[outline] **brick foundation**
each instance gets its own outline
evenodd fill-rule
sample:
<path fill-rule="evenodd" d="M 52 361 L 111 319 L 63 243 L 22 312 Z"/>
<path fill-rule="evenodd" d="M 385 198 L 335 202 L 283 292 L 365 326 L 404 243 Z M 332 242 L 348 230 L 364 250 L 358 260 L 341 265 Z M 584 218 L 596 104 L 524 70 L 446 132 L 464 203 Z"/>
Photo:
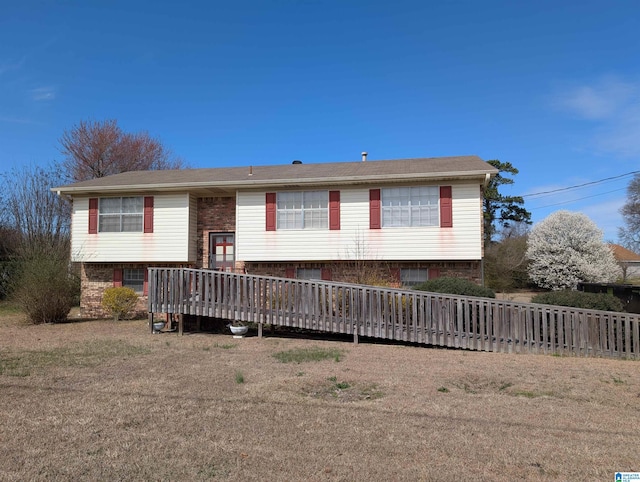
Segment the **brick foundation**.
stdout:
<path fill-rule="evenodd" d="M 327 262 L 299 262 L 277 263 L 245 262 L 243 267 L 248 274 L 269 276 L 286 277 L 288 269 L 306 268 L 313 269 L 329 269 L 331 273 L 331 280 L 336 281 L 370 284 L 387 284 L 392 285 L 398 285 L 397 270 L 403 268 L 425 268 L 433 271 L 437 270 L 439 276 L 454 277 L 467 279 L 478 284 L 482 284 L 481 267 L 480 261 L 421 262 L 347 261 Z"/>
<path fill-rule="evenodd" d="M 101 304 L 103 294 L 105 289 L 114 286 L 114 270 L 118 269 L 133 268 L 131 269 L 141 268 L 145 269 L 152 266 L 165 267 L 189 267 L 183 264 L 159 263 L 155 264 L 117 263 L 82 263 L 80 268 L 81 288 L 80 311 L 81 316 L 88 319 L 103 318 L 107 318 L 111 316 L 103 309 Z M 146 316 L 148 299 L 146 295 L 140 294 L 135 310 L 137 316 Z"/>

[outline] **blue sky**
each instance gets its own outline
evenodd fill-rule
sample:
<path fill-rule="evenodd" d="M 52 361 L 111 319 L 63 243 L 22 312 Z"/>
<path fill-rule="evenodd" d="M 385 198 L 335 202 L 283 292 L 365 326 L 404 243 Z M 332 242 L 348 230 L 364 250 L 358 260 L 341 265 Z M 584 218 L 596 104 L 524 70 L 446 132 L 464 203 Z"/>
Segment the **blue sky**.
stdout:
<path fill-rule="evenodd" d="M 126 132 L 148 131 L 193 167 L 237 166 L 290 163 L 294 158 L 309 163 L 359 160 L 361 151 L 369 152 L 369 160 L 478 154 L 481 158 L 509 161 L 520 170 L 513 187 L 504 193 L 527 195 L 591 182 L 640 170 L 640 3 L 636 1 L 392 1 L 236 1 L 232 2 L 94 1 L 35 2 L 29 0 L 0 4 L 0 173 L 17 166 L 44 164 L 61 158 L 58 141 L 63 131 L 83 120 L 115 119 Z M 584 212 L 604 231 L 606 240 L 615 240 L 629 175 L 550 195 L 526 197 L 526 205 L 537 222 L 558 208 Z"/>

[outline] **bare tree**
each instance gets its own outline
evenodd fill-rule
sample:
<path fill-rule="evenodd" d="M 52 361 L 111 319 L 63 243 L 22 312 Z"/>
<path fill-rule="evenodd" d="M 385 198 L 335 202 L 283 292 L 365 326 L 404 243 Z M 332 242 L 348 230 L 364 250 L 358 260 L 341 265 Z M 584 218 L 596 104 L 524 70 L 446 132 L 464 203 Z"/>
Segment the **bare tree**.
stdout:
<path fill-rule="evenodd" d="M 0 180 L 2 203 L 1 221 L 3 226 L 15 235 L 18 255 L 25 256 L 34 251 L 43 252 L 60 252 L 68 254 L 71 207 L 71 203 L 50 191 L 51 186 L 63 184 L 64 174 L 59 166 L 53 165 L 49 167 L 15 168 L 11 172 L 0 174 Z"/>
<path fill-rule="evenodd" d="M 79 291 L 79 281 L 70 271 L 69 259 L 70 223 L 71 203 L 49 190 L 54 185 L 60 185 L 63 178 L 62 169 L 55 165 L 49 168 L 40 167 L 17 169 L 0 175 L 2 218 L 1 223 L 15 238 L 15 247 L 1 281 L 3 292 L 10 294 L 33 323 L 55 322 L 65 319 Z"/>
<path fill-rule="evenodd" d="M 636 174 L 627 187 L 627 201 L 620 211 L 622 215 L 625 226 L 618 229 L 618 232 L 621 243 L 627 248 L 636 252 L 640 251 L 640 174 Z"/>
<path fill-rule="evenodd" d="M 61 146 L 60 151 L 65 157 L 62 165 L 72 181 L 80 181 L 102 177 L 123 172 L 139 170 L 153 170 L 176 169 L 183 167 L 183 161 L 172 154 L 159 140 L 152 137 L 146 132 L 132 134 L 123 132 L 114 119 L 103 121 L 81 121 L 71 129 L 65 130 L 59 141 Z"/>
<path fill-rule="evenodd" d="M 500 241 L 492 243 L 485 247 L 485 278 L 487 286 L 497 291 L 510 292 L 517 288 L 525 287 L 528 281 L 526 252 L 529 227 L 524 223 L 517 223 L 503 231 Z"/>

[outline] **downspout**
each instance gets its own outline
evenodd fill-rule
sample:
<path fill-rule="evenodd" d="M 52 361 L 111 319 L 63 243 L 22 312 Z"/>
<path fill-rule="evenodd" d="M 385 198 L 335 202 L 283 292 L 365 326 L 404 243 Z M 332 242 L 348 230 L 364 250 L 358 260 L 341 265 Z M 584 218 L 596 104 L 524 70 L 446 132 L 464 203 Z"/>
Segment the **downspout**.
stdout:
<path fill-rule="evenodd" d="M 484 214 L 482 210 L 483 203 L 484 191 L 490 181 L 491 177 L 490 173 L 486 173 L 484 181 L 482 185 L 480 203 L 481 212 L 482 226 L 484 229 Z M 482 247 L 481 266 L 480 264 L 481 272 L 481 283 L 484 288 L 485 286 L 484 259 L 484 253 L 485 249 L 484 242 L 484 230 L 482 230 L 481 239 Z"/>

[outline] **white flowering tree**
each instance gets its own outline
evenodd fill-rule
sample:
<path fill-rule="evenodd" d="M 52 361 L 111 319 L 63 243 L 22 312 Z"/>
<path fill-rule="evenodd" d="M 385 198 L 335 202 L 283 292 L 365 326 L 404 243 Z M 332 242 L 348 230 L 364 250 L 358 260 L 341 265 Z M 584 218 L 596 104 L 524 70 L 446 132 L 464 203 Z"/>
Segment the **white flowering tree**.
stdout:
<path fill-rule="evenodd" d="M 532 229 L 529 236 L 526 255 L 530 262 L 528 271 L 530 279 L 538 286 L 552 290 L 575 289 L 579 282 L 614 282 L 623 275 L 608 245 L 604 243 L 602 231 L 584 214 L 566 211 L 559 211 L 550 215 Z"/>

